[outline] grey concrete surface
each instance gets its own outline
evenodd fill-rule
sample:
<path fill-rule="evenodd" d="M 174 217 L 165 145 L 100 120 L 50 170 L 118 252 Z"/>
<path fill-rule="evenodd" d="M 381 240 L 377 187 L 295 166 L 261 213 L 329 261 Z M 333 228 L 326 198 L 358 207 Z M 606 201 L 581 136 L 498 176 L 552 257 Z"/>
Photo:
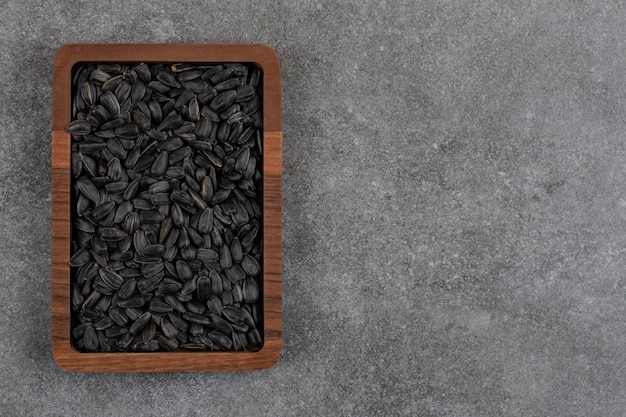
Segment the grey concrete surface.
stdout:
<path fill-rule="evenodd" d="M 625 416 L 626 400 L 626 9 L 620 1 L 550 1 L 227 1 L 2 1 L 0 10 L 0 416 L 396 416 Z M 52 65 L 55 52 L 65 42 L 163 42 L 264 43 L 276 48 L 282 60 L 284 97 L 284 349 L 278 366 L 253 373 L 199 374 L 77 374 L 61 371 L 52 360 L 50 332 L 50 138 Z"/>

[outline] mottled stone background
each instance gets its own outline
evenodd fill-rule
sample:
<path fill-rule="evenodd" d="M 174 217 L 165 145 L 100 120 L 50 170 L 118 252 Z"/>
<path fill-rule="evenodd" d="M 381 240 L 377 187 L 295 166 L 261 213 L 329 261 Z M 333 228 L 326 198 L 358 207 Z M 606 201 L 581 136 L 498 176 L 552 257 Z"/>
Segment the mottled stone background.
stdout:
<path fill-rule="evenodd" d="M 0 10 L 0 415 L 5 416 L 344 416 L 624 416 L 626 407 L 626 121 L 626 9 L 619 1 L 225 1 L 3 1 Z M 52 359 L 50 331 L 50 144 L 52 68 L 55 51 L 63 44 L 81 42 L 153 42 L 264 43 L 276 49 L 282 61 L 284 102 L 284 348 L 280 363 L 272 369 L 252 373 L 200 374 L 75 374 L 61 371 Z"/>

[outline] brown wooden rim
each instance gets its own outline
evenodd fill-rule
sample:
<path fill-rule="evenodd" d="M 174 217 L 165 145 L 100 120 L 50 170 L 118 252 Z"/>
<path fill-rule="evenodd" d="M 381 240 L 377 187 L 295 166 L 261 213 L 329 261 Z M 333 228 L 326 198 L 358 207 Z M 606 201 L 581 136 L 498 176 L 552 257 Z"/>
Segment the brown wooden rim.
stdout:
<path fill-rule="evenodd" d="M 282 91 L 279 58 L 274 50 L 264 45 L 156 44 L 72 44 L 61 47 L 55 57 L 53 77 L 52 158 L 52 262 L 51 266 L 52 304 L 52 334 L 53 354 L 58 366 L 70 371 L 113 372 L 206 371 L 232 371 L 261 369 L 273 366 L 279 359 L 282 346 L 282 141 L 281 121 Z M 263 99 L 263 234 L 264 253 L 263 260 L 264 346 L 257 352 L 167 352 L 145 353 L 83 353 L 75 350 L 70 343 L 70 269 L 68 265 L 70 250 L 70 135 L 64 131 L 71 118 L 71 72 L 74 65 L 80 62 L 249 62 L 257 64 L 263 71 L 264 94 Z"/>

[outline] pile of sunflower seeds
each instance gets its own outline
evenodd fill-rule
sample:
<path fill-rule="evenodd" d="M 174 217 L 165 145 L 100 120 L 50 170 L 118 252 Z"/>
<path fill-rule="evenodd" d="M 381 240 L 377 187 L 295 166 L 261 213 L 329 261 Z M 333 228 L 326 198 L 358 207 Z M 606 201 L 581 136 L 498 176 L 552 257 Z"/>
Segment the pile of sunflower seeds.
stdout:
<path fill-rule="evenodd" d="M 261 180 L 261 73 L 257 66 L 237 63 L 217 64 L 90 64 L 79 65 L 73 76 L 72 122 L 65 128 L 72 138 L 71 166 L 73 178 L 72 275 L 71 299 L 73 344 L 80 351 L 247 350 L 262 346 L 260 290 L 262 243 L 260 194 L 257 190 Z"/>

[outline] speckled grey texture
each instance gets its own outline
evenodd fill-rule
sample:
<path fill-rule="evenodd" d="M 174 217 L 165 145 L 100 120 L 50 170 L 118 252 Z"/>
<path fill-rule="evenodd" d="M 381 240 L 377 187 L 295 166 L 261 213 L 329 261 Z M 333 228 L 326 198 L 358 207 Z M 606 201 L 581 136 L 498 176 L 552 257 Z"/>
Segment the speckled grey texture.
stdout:
<path fill-rule="evenodd" d="M 0 26 L 0 416 L 206 416 L 210 415 L 317 416 L 623 416 L 626 408 L 626 121 L 626 10 L 619 2 L 597 1 L 554 2 L 482 1 L 239 1 L 235 2 L 199 1 L 33 1 L 1 1 Z M 280 363 L 272 369 L 251 373 L 201 374 L 77 374 L 61 371 L 52 360 L 50 334 L 50 134 L 52 63 L 56 49 L 66 42 L 163 42 L 264 43 L 276 48 L 282 61 L 284 96 L 284 348 Z"/>

